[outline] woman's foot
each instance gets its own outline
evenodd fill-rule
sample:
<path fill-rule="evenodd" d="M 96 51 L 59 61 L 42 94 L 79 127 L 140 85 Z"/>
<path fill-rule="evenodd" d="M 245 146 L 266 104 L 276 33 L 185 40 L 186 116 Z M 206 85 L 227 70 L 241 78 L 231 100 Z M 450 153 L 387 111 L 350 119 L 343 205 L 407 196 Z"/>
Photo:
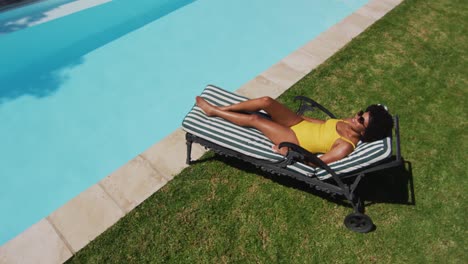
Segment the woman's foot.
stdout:
<path fill-rule="evenodd" d="M 217 109 L 216 110 L 216 106 L 214 106 L 207 102 L 206 100 L 199 96 L 197 96 L 196 99 L 196 105 L 201 108 L 206 115 L 212 117 L 210 116 L 214 116 Z"/>

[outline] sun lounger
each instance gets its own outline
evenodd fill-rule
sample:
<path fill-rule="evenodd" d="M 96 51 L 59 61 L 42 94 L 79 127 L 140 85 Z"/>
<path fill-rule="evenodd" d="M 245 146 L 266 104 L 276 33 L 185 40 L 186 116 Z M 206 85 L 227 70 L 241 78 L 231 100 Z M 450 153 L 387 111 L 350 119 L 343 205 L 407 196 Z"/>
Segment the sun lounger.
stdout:
<path fill-rule="evenodd" d="M 193 142 L 198 143 L 218 154 L 237 158 L 255 165 L 265 171 L 274 174 L 291 177 L 304 182 L 318 190 L 328 193 L 334 196 L 339 195 L 347 199 L 355 211 L 346 217 L 344 223 L 346 227 L 354 231 L 363 233 L 371 231 L 374 226 L 372 220 L 364 212 L 363 203 L 355 191 L 362 178 L 368 173 L 403 165 L 403 160 L 400 153 L 398 117 L 394 116 L 395 126 L 396 151 L 392 154 L 392 137 L 369 143 L 360 142 L 352 153 L 341 160 L 328 164 L 323 163 L 317 156 L 294 144 L 285 142 L 279 145 L 290 149 L 286 157 L 272 151 L 273 143 L 259 131 L 253 128 L 241 127 L 217 117 L 208 117 L 195 105 L 183 121 L 183 128 L 186 132 L 187 148 L 187 164 L 191 163 L 191 147 Z M 247 100 L 248 98 L 229 92 L 210 84 L 200 95 L 209 102 L 219 106 L 232 104 Z M 322 106 L 311 99 L 300 96 L 295 99 L 301 101 L 300 114 L 310 110 L 319 109 L 334 119 L 336 117 Z M 315 167 L 306 165 L 304 161 L 310 161 L 319 166 Z M 265 113 L 257 113 L 268 118 Z"/>

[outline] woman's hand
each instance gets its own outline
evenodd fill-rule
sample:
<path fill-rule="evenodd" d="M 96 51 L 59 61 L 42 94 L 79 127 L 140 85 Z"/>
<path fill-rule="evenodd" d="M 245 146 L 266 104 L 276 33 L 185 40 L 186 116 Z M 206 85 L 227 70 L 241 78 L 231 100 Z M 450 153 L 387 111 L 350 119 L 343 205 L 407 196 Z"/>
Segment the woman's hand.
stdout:
<path fill-rule="evenodd" d="M 278 145 L 273 145 L 272 150 L 276 153 L 280 154 L 284 156 L 286 156 L 289 150 L 287 147 L 284 147 L 280 149 L 279 150 Z"/>

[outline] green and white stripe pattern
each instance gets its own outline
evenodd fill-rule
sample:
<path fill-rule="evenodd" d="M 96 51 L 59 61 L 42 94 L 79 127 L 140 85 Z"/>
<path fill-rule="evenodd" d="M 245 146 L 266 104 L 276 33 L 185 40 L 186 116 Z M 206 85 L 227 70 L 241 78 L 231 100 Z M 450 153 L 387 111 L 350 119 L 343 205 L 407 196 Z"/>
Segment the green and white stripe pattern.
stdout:
<path fill-rule="evenodd" d="M 263 160 L 272 161 L 280 161 L 285 159 L 283 156 L 272 151 L 273 143 L 259 131 L 253 128 L 246 128 L 235 125 L 221 118 L 215 117 L 207 117 L 199 107 L 194 106 L 184 119 L 182 126 L 185 131 L 219 145 L 238 152 L 248 156 Z M 359 143 L 355 151 L 345 158 L 339 161 L 329 164 L 338 174 L 352 171 L 363 168 L 388 157 L 391 155 L 391 140 L 388 138 L 383 140 L 370 143 Z M 248 98 L 229 92 L 217 87 L 209 85 L 205 89 L 201 95 L 204 99 L 213 104 L 219 106 L 223 106 L 237 103 L 248 100 Z M 323 169 L 317 169 L 301 163 L 295 163 L 287 167 L 289 169 L 311 177 L 316 176 L 320 179 L 326 179 L 332 176 Z"/>

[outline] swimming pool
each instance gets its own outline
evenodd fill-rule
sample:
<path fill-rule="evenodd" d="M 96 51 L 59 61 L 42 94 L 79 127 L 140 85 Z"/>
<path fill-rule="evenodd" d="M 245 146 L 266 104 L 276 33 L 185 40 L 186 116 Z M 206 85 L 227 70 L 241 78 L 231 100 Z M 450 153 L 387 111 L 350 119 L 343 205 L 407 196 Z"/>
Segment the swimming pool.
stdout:
<path fill-rule="evenodd" d="M 33 4 L 27 2 L 20 8 L 15 8 L 14 9 L 15 5 L 11 6 L 7 6 L 3 8 L 0 8 L 0 13 L 2 10 L 11 9 L 7 12 L 3 12 L 0 16 L 0 34 L 5 33 L 13 32 L 30 26 L 35 24 L 47 18 L 47 14 L 54 9 L 76 1 L 77 0 L 47 0 L 45 1 L 40 1 Z"/>
<path fill-rule="evenodd" d="M 180 126 L 183 117 L 193 104 L 195 97 L 209 82 L 232 91 L 364 4 L 365 0 L 325 0 L 321 1 L 299 0 L 224 1 L 216 0 L 179 0 L 141 1 L 115 0 L 108 3 L 42 24 L 0 36 L 0 118 L 2 125 L 0 132 L 1 149 L 0 184 L 0 245 L 4 243 L 125 163 Z"/>

